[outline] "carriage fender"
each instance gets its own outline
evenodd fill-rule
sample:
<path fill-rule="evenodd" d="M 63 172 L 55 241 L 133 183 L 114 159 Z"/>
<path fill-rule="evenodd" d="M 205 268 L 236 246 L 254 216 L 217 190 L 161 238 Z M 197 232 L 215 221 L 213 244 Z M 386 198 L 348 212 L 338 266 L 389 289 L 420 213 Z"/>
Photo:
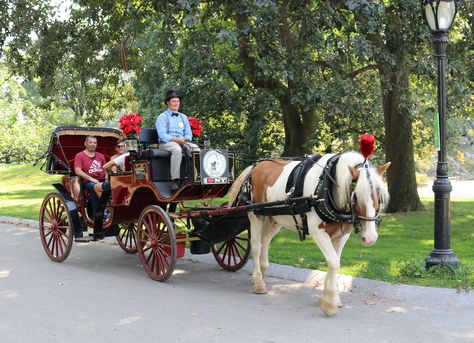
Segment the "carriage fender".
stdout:
<path fill-rule="evenodd" d="M 73 230 L 76 235 L 82 234 L 82 227 L 76 203 L 67 190 L 61 183 L 56 183 L 52 185 L 60 194 L 63 198 L 65 202 L 67 210 L 70 216 L 72 222 L 71 223 Z"/>

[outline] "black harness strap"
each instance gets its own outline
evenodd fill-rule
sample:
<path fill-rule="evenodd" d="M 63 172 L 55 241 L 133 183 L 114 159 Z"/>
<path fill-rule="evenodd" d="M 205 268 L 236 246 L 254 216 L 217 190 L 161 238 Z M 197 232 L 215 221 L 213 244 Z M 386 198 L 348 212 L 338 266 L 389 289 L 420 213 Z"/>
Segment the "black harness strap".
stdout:
<path fill-rule="evenodd" d="M 335 222 L 342 223 L 352 223 L 354 220 L 352 211 L 342 212 L 336 207 L 332 195 L 332 189 L 335 184 L 335 172 L 340 155 L 338 154 L 330 158 L 327 162 L 320 177 L 318 184 L 314 193 L 315 195 L 314 208 L 320 218 L 326 223 L 331 223 Z"/>
<path fill-rule="evenodd" d="M 306 174 L 311 168 L 322 156 L 318 154 L 308 156 L 308 157 L 299 163 L 291 172 L 287 181 L 286 188 L 286 192 L 291 194 L 290 197 L 301 197 L 303 193 L 304 182 Z"/>
<path fill-rule="evenodd" d="M 339 209 L 335 204 L 332 194 L 333 187 L 337 185 L 335 178 L 337 164 L 339 160 L 340 154 L 333 156 L 327 161 L 319 178 L 319 181 L 313 195 L 302 197 L 305 176 L 311 167 L 320 159 L 321 155 L 315 155 L 311 156 L 297 165 L 291 173 L 286 185 L 287 197 L 283 200 L 273 202 L 258 204 L 252 204 L 251 197 L 251 171 L 247 176 L 241 187 L 239 194 L 236 201 L 232 206 L 243 205 L 247 205 L 247 211 L 252 211 L 255 215 L 269 216 L 290 215 L 293 219 L 301 241 L 304 240 L 306 235 L 309 234 L 308 230 L 307 213 L 311 211 L 313 207 L 320 218 L 326 223 L 338 222 L 341 226 L 341 230 L 343 233 L 342 223 L 352 223 L 356 229 L 360 224 L 360 220 L 375 221 L 378 227 L 380 219 L 380 214 L 378 210 L 374 217 L 369 217 L 361 216 L 356 212 L 355 207 L 356 200 L 355 187 L 358 180 L 353 180 L 349 190 L 351 198 L 348 205 L 349 208 Z M 356 166 L 359 170 L 368 168 L 367 162 Z M 298 224 L 296 216 L 300 216 L 302 224 Z M 368 173 L 369 182 L 372 183 Z"/>
<path fill-rule="evenodd" d="M 308 209 L 304 206 L 298 206 L 290 201 L 296 197 L 301 197 L 303 194 L 304 181 L 307 173 L 322 156 L 320 154 L 316 154 L 307 157 L 292 170 L 287 181 L 286 188 L 287 196 L 286 200 L 288 203 L 287 207 L 293 219 L 301 241 L 305 240 L 306 236 L 308 233 L 308 227 L 306 213 L 311 210 L 311 204 Z M 300 215 L 302 222 L 302 226 L 300 226 L 296 218 L 296 215 Z"/>

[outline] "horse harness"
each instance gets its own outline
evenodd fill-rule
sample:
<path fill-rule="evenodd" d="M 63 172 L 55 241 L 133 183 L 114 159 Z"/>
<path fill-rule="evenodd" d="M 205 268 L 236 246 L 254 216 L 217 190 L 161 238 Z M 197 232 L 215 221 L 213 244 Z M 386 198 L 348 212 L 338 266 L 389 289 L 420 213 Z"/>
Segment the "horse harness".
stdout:
<path fill-rule="evenodd" d="M 378 209 L 374 217 L 360 216 L 355 209 L 355 205 L 357 200 L 355 190 L 357 179 L 353 179 L 350 186 L 350 199 L 349 208 L 345 211 L 338 209 L 335 204 L 333 199 L 331 190 L 336 183 L 335 176 L 336 169 L 340 154 L 335 155 L 328 160 L 321 174 L 313 196 L 302 197 L 304 182 L 307 173 L 322 156 L 318 154 L 309 156 L 298 164 L 291 172 L 286 185 L 286 189 L 287 195 L 284 201 L 272 203 L 256 204 L 252 205 L 251 194 L 251 179 L 252 171 L 250 171 L 243 183 L 236 201 L 237 205 L 250 205 L 254 214 L 265 216 L 292 215 L 300 240 L 305 240 L 308 230 L 308 226 L 306 213 L 310 212 L 313 207 L 319 217 L 326 223 L 340 223 L 342 228 L 342 224 L 346 223 L 350 223 L 354 225 L 356 232 L 360 230 L 360 220 L 371 221 L 376 221 L 377 228 L 380 223 L 380 213 Z M 372 184 L 368 170 L 369 165 L 367 160 L 354 167 L 359 170 L 366 170 L 367 176 L 370 184 Z M 301 226 L 296 218 L 299 214 L 302 224 Z"/>

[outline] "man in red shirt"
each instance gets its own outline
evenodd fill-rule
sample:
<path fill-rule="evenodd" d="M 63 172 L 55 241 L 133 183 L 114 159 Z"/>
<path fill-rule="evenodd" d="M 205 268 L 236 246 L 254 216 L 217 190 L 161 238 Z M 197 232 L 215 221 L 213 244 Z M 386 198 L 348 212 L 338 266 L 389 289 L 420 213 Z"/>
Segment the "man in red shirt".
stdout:
<path fill-rule="evenodd" d="M 96 151 L 97 145 L 97 138 L 93 136 L 87 136 L 84 144 L 86 149 L 76 154 L 74 160 L 74 170 L 76 175 L 82 178 L 84 188 L 89 190 L 92 208 L 94 215 L 98 205 L 100 197 L 103 191 L 110 190 L 109 182 L 104 182 L 106 179 L 106 174 L 103 169 L 103 166 L 106 162 L 104 155 Z"/>

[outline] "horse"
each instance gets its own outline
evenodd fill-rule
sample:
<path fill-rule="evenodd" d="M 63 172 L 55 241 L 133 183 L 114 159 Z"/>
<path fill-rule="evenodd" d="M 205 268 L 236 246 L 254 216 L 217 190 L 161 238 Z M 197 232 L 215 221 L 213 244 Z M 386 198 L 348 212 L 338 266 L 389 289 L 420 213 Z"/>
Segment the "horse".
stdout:
<path fill-rule="evenodd" d="M 341 253 L 354 227 L 360 228 L 359 233 L 362 243 L 366 246 L 374 245 L 378 237 L 377 228 L 380 221 L 379 217 L 382 207 L 388 203 L 389 194 L 382 175 L 390 165 L 390 161 L 377 168 L 370 165 L 365 157 L 354 150 L 340 154 L 326 154 L 308 168 L 306 174 L 301 177 L 300 185 L 303 197 L 311 198 L 309 212 L 302 214 L 262 215 L 252 211 L 248 212 L 250 227 L 253 268 L 251 279 L 251 289 L 253 293 L 260 294 L 268 293 L 263 279 L 269 267 L 268 252 L 270 242 L 282 227 L 301 230 L 303 226 L 324 255 L 328 268 L 322 296 L 320 300 L 320 308 L 325 315 L 332 316 L 337 315 L 338 307 L 342 306 L 337 287 L 337 273 L 340 266 Z M 244 169 L 234 182 L 229 192 L 229 206 L 234 206 L 245 193 L 249 203 L 262 204 L 281 201 L 289 198 L 287 183 L 293 171 L 300 162 L 286 159 L 266 159 Z"/>

